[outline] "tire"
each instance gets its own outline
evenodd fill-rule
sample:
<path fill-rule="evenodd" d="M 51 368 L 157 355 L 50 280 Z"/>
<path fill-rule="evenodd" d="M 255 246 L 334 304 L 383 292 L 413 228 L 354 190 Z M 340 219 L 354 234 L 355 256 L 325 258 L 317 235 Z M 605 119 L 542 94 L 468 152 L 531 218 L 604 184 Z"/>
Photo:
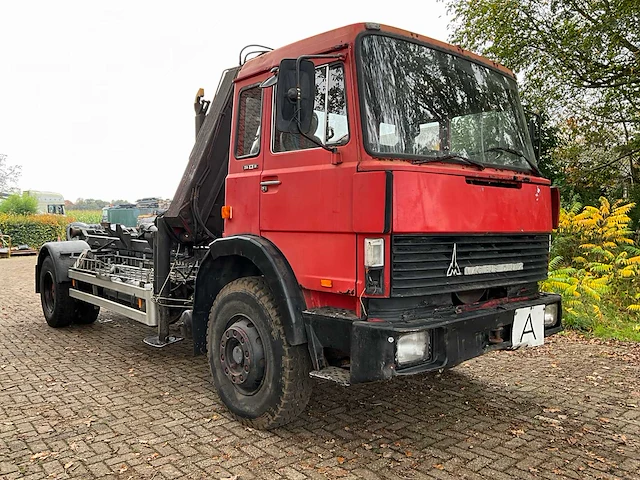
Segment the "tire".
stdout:
<path fill-rule="evenodd" d="M 91 324 L 95 322 L 98 316 L 100 311 L 100 307 L 75 299 L 75 313 L 73 322 L 77 324 Z"/>
<path fill-rule="evenodd" d="M 214 384 L 220 398 L 237 420 L 246 425 L 259 429 L 270 429 L 289 423 L 303 411 L 311 395 L 312 383 L 309 373 L 311 366 L 307 345 L 290 346 L 285 337 L 282 315 L 263 277 L 246 277 L 231 282 L 222 289 L 216 298 L 210 311 L 207 336 L 208 358 Z"/>
<path fill-rule="evenodd" d="M 48 325 L 54 328 L 58 328 L 65 327 L 71 324 L 75 317 L 76 306 L 74 300 L 69 295 L 69 282 L 58 283 L 56 272 L 51 257 L 47 257 L 43 262 L 40 275 L 40 293 L 43 312 Z"/>

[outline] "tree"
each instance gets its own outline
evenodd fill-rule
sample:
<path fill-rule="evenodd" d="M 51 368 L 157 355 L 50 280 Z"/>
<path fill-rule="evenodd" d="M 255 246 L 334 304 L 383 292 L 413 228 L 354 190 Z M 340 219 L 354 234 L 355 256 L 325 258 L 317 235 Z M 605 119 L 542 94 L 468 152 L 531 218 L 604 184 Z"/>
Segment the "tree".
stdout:
<path fill-rule="evenodd" d="M 90 199 L 92 198 L 86 199 L 78 198 L 75 203 L 73 208 L 76 210 L 99 210 L 109 204 L 109 202 L 103 200 L 95 199 Z"/>
<path fill-rule="evenodd" d="M 16 190 L 18 180 L 21 174 L 21 166 L 16 165 L 12 166 L 7 163 L 7 155 L 3 154 L 0 154 L 0 193 L 9 193 Z"/>
<path fill-rule="evenodd" d="M 5 213 L 25 215 L 33 214 L 37 213 L 38 203 L 37 198 L 24 192 L 22 195 L 15 193 L 8 196 L 0 205 L 0 213 Z"/>
<path fill-rule="evenodd" d="M 640 3 L 636 0 L 445 0 L 454 18 L 452 41 L 496 60 L 520 74 L 522 91 L 527 103 L 548 116 L 557 130 L 558 147 L 554 151 L 553 160 L 569 182 L 603 190 L 614 187 L 621 177 L 635 183 L 639 181 L 638 166 L 640 159 Z"/>

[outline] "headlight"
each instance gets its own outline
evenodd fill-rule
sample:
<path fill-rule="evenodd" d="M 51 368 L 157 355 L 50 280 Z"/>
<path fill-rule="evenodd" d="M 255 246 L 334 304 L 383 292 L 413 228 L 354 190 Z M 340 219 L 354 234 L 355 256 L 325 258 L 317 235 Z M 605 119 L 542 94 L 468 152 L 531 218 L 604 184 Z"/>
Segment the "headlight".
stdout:
<path fill-rule="evenodd" d="M 412 363 L 427 359 L 430 354 L 430 332 L 426 331 L 401 335 L 398 339 L 397 344 L 397 361 L 399 365 Z"/>
<path fill-rule="evenodd" d="M 364 261 L 365 267 L 371 268 L 380 267 L 384 267 L 384 239 L 380 238 L 370 239 L 372 238 L 365 238 L 365 248 Z"/>
<path fill-rule="evenodd" d="M 544 326 L 549 327 L 553 326 L 557 323 L 558 313 L 558 305 L 559 304 L 555 303 L 545 305 L 544 322 Z"/>

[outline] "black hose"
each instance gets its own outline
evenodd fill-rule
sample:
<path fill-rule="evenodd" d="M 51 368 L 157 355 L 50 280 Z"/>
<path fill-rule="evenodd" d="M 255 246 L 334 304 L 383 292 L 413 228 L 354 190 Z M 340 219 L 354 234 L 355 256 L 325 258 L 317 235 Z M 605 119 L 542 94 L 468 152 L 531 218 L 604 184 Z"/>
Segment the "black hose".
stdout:
<path fill-rule="evenodd" d="M 194 189 L 193 201 L 192 205 L 193 215 L 197 223 L 212 240 L 214 240 L 218 237 L 210 231 L 206 226 L 206 225 L 202 219 L 198 209 L 197 202 L 199 195 L 199 187 L 195 188 Z"/>

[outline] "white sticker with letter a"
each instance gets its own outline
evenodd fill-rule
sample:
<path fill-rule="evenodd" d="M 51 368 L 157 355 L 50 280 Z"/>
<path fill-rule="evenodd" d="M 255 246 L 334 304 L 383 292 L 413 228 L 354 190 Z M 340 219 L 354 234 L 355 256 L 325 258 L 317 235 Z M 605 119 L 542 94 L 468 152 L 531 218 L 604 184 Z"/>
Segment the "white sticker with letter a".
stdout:
<path fill-rule="evenodd" d="M 512 329 L 512 345 L 514 348 L 522 346 L 538 346 L 544 344 L 544 315 L 545 305 L 536 305 L 536 306 L 520 308 L 515 311 Z"/>

